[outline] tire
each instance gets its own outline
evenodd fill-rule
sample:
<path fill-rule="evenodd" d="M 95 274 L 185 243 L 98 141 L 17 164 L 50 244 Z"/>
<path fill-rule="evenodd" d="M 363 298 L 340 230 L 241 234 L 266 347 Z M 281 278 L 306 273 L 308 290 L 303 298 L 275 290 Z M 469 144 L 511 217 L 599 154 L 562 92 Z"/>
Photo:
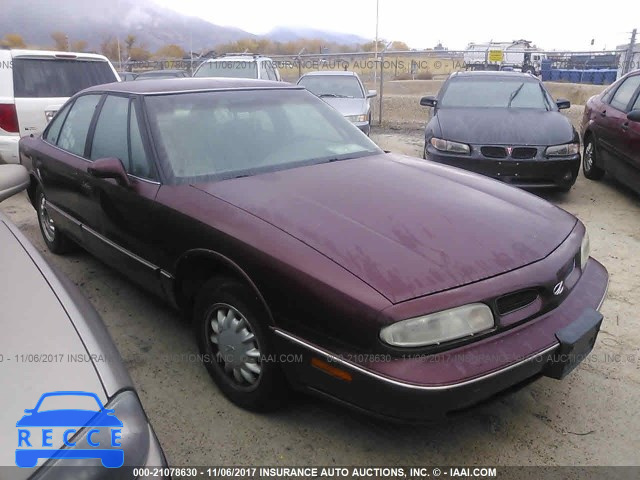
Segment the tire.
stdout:
<path fill-rule="evenodd" d="M 427 160 L 427 145 L 425 141 L 425 145 L 423 151 L 423 159 Z"/>
<path fill-rule="evenodd" d="M 235 404 L 246 409 L 256 411 L 268 411 L 276 409 L 284 404 L 289 392 L 289 386 L 279 364 L 275 361 L 276 357 L 266 324 L 264 309 L 252 291 L 241 283 L 233 279 L 224 277 L 214 277 L 207 282 L 197 294 L 194 307 L 193 328 L 205 367 L 222 392 Z"/>
<path fill-rule="evenodd" d="M 49 251 L 55 254 L 63 254 L 73 250 L 75 246 L 69 238 L 57 228 L 47 212 L 46 203 L 46 197 L 41 187 L 37 186 L 35 198 L 36 200 L 35 205 L 37 213 L 40 230 L 44 241 Z"/>
<path fill-rule="evenodd" d="M 592 180 L 601 180 L 605 174 L 605 170 L 596 165 L 597 153 L 596 143 L 591 135 L 585 142 L 583 157 L 583 173 L 586 178 Z"/>

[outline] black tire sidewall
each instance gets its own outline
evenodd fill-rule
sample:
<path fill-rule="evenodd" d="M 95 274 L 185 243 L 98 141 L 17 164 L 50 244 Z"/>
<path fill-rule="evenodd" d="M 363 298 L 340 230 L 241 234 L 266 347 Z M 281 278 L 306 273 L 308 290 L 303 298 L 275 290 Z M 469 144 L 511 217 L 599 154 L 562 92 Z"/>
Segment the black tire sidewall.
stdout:
<path fill-rule="evenodd" d="M 217 277 L 207 282 L 198 293 L 193 310 L 193 328 L 204 365 L 216 384 L 231 401 L 242 408 L 257 411 L 268 411 L 279 407 L 283 402 L 288 389 L 281 367 L 274 361 L 276 357 L 269 334 L 264 309 L 251 291 L 240 282 L 222 277 Z M 250 390 L 239 388 L 217 362 L 209 338 L 208 314 L 213 305 L 223 303 L 233 306 L 245 317 L 257 339 L 263 359 L 262 364 L 262 371 L 256 387 Z"/>
<path fill-rule="evenodd" d="M 61 232 L 60 233 L 57 228 L 55 229 L 53 241 L 50 241 L 47 237 L 45 233 L 40 212 L 40 207 L 43 196 L 46 199 L 44 192 L 39 185 L 36 190 L 36 214 L 37 212 L 38 223 L 42 237 L 48 249 L 53 253 L 63 253 L 65 249 L 64 240 L 63 240 Z"/>
<path fill-rule="evenodd" d="M 582 168 L 584 176 L 589 179 L 593 180 L 597 180 L 601 179 L 604 175 L 605 171 L 596 165 L 597 155 L 597 148 L 596 143 L 593 137 L 590 137 L 585 143 L 583 155 Z M 587 150 L 590 144 L 591 146 L 591 167 L 587 170 Z"/>

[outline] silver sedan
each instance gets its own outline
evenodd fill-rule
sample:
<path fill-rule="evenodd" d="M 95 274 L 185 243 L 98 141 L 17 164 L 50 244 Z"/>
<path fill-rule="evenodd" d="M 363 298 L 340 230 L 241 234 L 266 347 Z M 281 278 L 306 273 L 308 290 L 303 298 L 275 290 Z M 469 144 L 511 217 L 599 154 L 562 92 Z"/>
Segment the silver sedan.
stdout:
<path fill-rule="evenodd" d="M 97 312 L 74 284 L 48 264 L 36 249 L 0 211 L 0 324 L 4 333 L 0 337 L 0 383 L 4 392 L 0 401 L 0 465 L 17 465 L 3 469 L 9 478 L 18 480 L 35 476 L 39 479 L 60 478 L 136 478 L 133 467 L 166 466 L 166 459 L 141 404 L 132 381 L 108 332 Z M 23 165 L 0 165 L 0 202 L 23 189 L 29 184 L 29 177 Z M 65 473 L 66 468 L 74 469 Z"/>

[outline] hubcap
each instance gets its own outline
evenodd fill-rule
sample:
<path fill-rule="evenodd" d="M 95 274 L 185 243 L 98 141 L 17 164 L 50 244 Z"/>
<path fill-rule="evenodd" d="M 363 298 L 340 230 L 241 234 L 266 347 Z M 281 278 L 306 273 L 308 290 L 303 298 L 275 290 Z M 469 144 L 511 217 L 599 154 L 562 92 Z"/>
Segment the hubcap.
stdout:
<path fill-rule="evenodd" d="M 593 143 L 589 142 L 586 147 L 585 150 L 585 156 L 584 160 L 585 170 L 590 171 L 593 165 Z"/>
<path fill-rule="evenodd" d="M 225 373 L 239 386 L 248 387 L 256 386 L 262 371 L 260 346 L 258 340 L 254 334 L 248 321 L 238 310 L 228 304 L 215 304 L 211 310 L 207 322 L 209 327 L 208 332 L 210 342 L 218 364 L 222 366 Z"/>
<path fill-rule="evenodd" d="M 55 239 L 55 226 L 53 221 L 48 213 L 46 206 L 46 200 L 44 196 L 41 196 L 38 212 L 39 212 L 39 220 L 42 227 L 43 232 L 46 238 L 49 242 L 53 242 Z"/>

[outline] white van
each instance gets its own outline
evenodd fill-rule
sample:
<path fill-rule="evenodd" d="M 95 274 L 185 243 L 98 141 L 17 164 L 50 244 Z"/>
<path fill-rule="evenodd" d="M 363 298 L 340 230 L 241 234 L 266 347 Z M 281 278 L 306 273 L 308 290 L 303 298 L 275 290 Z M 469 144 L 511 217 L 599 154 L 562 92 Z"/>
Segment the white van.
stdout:
<path fill-rule="evenodd" d="M 91 86 L 119 81 L 119 76 L 107 58 L 101 55 L 81 53 L 12 49 L 0 47 L 0 163 L 19 163 L 18 142 L 21 136 L 40 133 L 61 106 L 75 93 Z"/>
<path fill-rule="evenodd" d="M 219 57 L 207 60 L 198 66 L 192 77 L 219 77 L 260 79 L 276 81 L 281 81 L 281 77 L 278 69 L 274 61 L 270 58 L 261 55 L 251 54 L 226 54 Z"/>

